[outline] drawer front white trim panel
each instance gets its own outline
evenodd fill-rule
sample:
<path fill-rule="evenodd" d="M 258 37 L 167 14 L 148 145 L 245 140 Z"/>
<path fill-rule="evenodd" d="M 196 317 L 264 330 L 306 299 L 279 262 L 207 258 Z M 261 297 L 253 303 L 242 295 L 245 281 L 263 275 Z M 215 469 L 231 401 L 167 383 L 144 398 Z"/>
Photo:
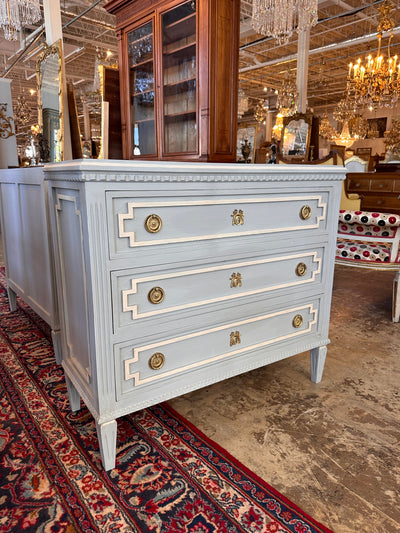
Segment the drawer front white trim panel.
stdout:
<path fill-rule="evenodd" d="M 120 353 L 124 362 L 124 378 L 126 382 L 132 380 L 132 386 L 138 386 L 153 382 L 224 359 L 233 357 L 264 346 L 296 337 L 310 332 L 317 322 L 318 314 L 318 308 L 311 303 L 286 310 L 278 311 L 262 316 L 239 321 L 155 343 L 136 348 L 129 348 L 121 349 Z M 159 361 L 158 368 L 151 368 L 152 357 L 156 354 L 164 361 Z M 124 360 L 124 353 L 133 351 L 133 357 Z M 192 363 L 187 364 L 188 356 L 188 354 L 195 353 Z"/>
<path fill-rule="evenodd" d="M 129 251 L 131 248 L 164 244 L 191 242 L 240 236 L 267 234 L 282 232 L 318 229 L 326 219 L 326 198 L 320 194 L 298 195 L 289 195 L 254 198 L 242 197 L 238 195 L 233 198 L 216 200 L 197 200 L 163 201 L 151 200 L 134 202 L 124 198 L 113 197 L 109 199 L 111 215 L 117 217 L 117 239 L 112 250 L 112 255 Z"/>
<path fill-rule="evenodd" d="M 249 261 L 244 261 L 226 264 L 143 277 L 136 277 L 124 271 L 112 273 L 113 293 L 120 290 L 120 297 L 113 298 L 114 302 L 123 302 L 113 311 L 117 317 L 117 328 L 129 326 L 137 319 L 152 317 L 171 312 L 191 309 L 195 307 L 220 302 L 231 302 L 239 298 L 261 294 L 270 291 L 289 288 L 306 284 L 312 284 L 320 278 L 323 250 L 319 250 L 271 257 Z"/>

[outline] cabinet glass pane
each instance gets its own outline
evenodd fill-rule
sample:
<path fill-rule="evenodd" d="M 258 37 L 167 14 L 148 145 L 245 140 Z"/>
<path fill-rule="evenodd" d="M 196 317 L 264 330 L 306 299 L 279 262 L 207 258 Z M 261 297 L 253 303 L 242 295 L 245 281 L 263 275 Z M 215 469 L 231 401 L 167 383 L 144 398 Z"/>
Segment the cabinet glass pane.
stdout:
<path fill-rule="evenodd" d="M 162 37 L 163 53 L 162 57 L 163 83 L 164 142 L 164 153 L 187 152 L 197 152 L 197 81 L 196 6 L 196 1 L 188 1 L 162 15 Z"/>
<path fill-rule="evenodd" d="M 153 23 L 150 22 L 134 30 L 128 34 L 128 56 L 130 77 L 129 82 L 132 137 L 132 150 L 131 155 L 144 155 L 156 153 L 155 130 L 154 89 L 153 37 Z"/>

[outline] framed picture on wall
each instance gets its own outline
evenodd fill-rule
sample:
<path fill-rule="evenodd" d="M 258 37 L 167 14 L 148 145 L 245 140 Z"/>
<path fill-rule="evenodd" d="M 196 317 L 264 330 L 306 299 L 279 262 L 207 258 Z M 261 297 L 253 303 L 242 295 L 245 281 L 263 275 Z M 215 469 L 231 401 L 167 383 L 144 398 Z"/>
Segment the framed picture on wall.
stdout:
<path fill-rule="evenodd" d="M 381 117 L 379 118 L 367 119 L 368 127 L 367 139 L 368 138 L 383 138 L 384 136 L 384 132 L 386 131 L 387 121 L 387 117 Z"/>

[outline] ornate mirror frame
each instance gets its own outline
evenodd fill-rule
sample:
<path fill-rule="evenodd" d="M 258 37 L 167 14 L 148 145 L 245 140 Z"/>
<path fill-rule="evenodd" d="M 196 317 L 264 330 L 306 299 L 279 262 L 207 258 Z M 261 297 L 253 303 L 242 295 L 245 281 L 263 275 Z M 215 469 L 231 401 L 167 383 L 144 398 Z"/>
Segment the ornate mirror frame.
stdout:
<path fill-rule="evenodd" d="M 50 46 L 45 45 L 45 49 L 38 58 L 36 65 L 38 104 L 38 119 L 39 131 L 47 141 L 50 154 L 49 161 L 64 161 L 64 143 L 65 137 L 63 99 L 63 95 L 64 77 L 62 55 L 62 43 L 61 39 Z M 57 93 L 58 109 L 48 109 L 43 107 L 43 98 L 44 94 L 43 87 L 46 82 L 44 78 L 46 63 L 48 66 L 50 60 L 55 58 L 57 62 L 57 72 L 58 78 L 50 81 L 57 81 Z"/>
<path fill-rule="evenodd" d="M 282 138 L 281 145 L 281 150 L 285 158 L 289 158 L 298 159 L 303 161 L 307 161 L 309 156 L 310 142 L 311 137 L 312 121 L 312 114 L 301 113 L 297 113 L 291 116 L 283 118 Z M 291 123 L 301 122 L 302 120 L 308 127 L 305 139 L 304 140 L 304 149 L 295 154 L 286 153 L 285 148 L 285 142 L 291 134 L 289 130 Z"/>

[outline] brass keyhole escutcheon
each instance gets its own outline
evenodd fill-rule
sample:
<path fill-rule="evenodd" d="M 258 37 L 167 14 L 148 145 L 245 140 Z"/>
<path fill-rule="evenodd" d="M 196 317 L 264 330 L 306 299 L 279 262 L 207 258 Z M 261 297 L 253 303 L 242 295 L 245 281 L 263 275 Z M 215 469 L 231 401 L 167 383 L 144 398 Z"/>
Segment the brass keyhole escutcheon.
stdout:
<path fill-rule="evenodd" d="M 149 291 L 148 296 L 148 300 L 153 304 L 158 304 L 162 302 L 164 300 L 165 294 L 164 290 L 160 287 L 154 287 Z"/>
<path fill-rule="evenodd" d="M 300 277 L 305 275 L 307 271 L 307 267 L 305 263 L 299 263 L 296 268 L 296 275 Z"/>
<path fill-rule="evenodd" d="M 311 216 L 311 207 L 307 205 L 305 205 L 301 208 L 300 213 L 300 217 L 302 220 L 306 220 L 310 218 Z"/>
<path fill-rule="evenodd" d="M 161 219 L 158 215 L 154 214 L 150 214 L 145 220 L 145 229 L 150 233 L 156 233 L 160 231 L 162 227 L 162 221 Z"/>
<path fill-rule="evenodd" d="M 233 288 L 241 287 L 242 285 L 242 277 L 240 273 L 232 273 L 231 277 L 230 278 L 230 287 Z"/>
<path fill-rule="evenodd" d="M 235 209 L 232 214 L 231 216 L 232 218 L 232 225 L 243 225 L 244 223 L 244 214 L 243 210 L 239 210 Z"/>
<path fill-rule="evenodd" d="M 300 328 L 302 326 L 303 322 L 303 317 L 300 315 L 296 315 L 293 319 L 292 323 L 294 328 Z"/>
<path fill-rule="evenodd" d="M 149 364 L 150 368 L 154 370 L 158 370 L 161 369 L 164 364 L 165 360 L 165 356 L 161 353 L 160 352 L 156 352 L 151 356 L 149 360 Z"/>
<path fill-rule="evenodd" d="M 241 335 L 239 331 L 235 331 L 230 333 L 230 346 L 233 346 L 241 343 Z"/>

